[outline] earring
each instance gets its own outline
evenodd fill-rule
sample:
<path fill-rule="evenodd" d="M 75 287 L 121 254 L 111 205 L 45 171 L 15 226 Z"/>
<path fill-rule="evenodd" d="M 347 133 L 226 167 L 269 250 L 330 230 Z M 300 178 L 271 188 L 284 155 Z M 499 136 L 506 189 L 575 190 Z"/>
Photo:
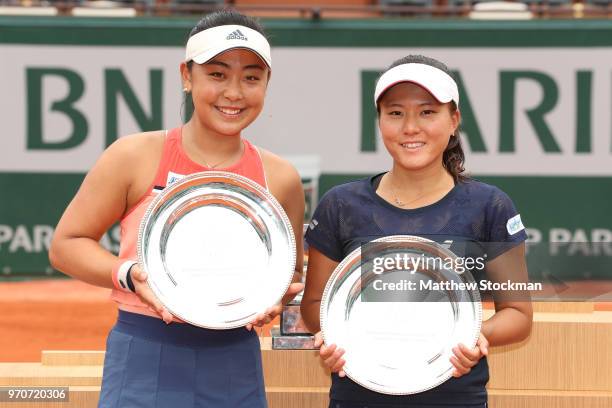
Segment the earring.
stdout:
<path fill-rule="evenodd" d="M 184 93 L 188 93 L 191 91 L 186 87 L 184 87 L 183 90 Z"/>

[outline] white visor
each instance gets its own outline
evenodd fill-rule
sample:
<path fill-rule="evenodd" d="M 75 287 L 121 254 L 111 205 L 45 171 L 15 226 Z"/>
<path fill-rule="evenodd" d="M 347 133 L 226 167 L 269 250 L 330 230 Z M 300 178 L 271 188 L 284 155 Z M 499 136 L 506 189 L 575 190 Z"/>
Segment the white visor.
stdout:
<path fill-rule="evenodd" d="M 192 60 L 198 64 L 206 63 L 217 55 L 231 49 L 240 48 L 251 50 L 255 53 L 271 68 L 271 58 L 270 45 L 264 36 L 255 30 L 241 25 L 223 25 L 204 30 L 190 37 L 187 43 L 186 49 L 185 62 L 188 62 Z"/>
<path fill-rule="evenodd" d="M 418 63 L 410 63 L 397 66 L 387 71 L 381 76 L 376 85 L 374 98 L 375 106 L 378 106 L 378 102 L 382 94 L 396 84 L 404 82 L 412 82 L 426 89 L 437 100 L 441 103 L 447 103 L 453 100 L 459 107 L 459 94 L 457 84 L 450 75 L 443 71 L 430 65 Z"/>

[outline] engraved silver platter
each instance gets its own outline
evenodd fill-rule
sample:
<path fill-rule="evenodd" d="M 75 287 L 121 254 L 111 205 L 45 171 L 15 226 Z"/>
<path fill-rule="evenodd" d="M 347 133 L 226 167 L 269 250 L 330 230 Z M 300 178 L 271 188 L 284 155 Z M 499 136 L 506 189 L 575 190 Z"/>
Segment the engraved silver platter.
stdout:
<path fill-rule="evenodd" d="M 237 174 L 217 171 L 209 171 L 190 175 L 168 186 L 151 202 L 141 222 L 138 240 L 138 261 L 147 273 L 149 286 L 165 307 L 174 315 L 184 321 L 200 327 L 215 329 L 227 329 L 244 326 L 260 313 L 280 300 L 290 284 L 294 272 L 296 257 L 295 240 L 290 222 L 282 207 L 268 191 L 253 181 Z"/>
<path fill-rule="evenodd" d="M 449 379 L 454 369 L 451 363 L 452 348 L 461 343 L 474 348 L 481 329 L 482 309 L 478 288 L 469 270 L 460 273 L 447 266 L 456 265 L 434 260 L 457 260 L 457 256 L 448 249 L 432 241 L 414 236 L 401 235 L 380 238 L 354 250 L 337 266 L 327 284 L 322 297 L 320 315 L 322 333 L 326 344 L 334 344 L 344 349 L 345 372 L 349 378 L 368 389 L 385 394 L 400 395 L 419 393 L 435 387 Z M 373 263 L 375 257 L 409 259 L 414 259 L 412 271 L 392 268 L 374 273 Z M 394 288 L 403 287 L 397 283 L 403 283 L 404 290 L 380 290 L 385 282 L 395 284 Z M 415 261 L 421 257 L 421 264 Z"/>

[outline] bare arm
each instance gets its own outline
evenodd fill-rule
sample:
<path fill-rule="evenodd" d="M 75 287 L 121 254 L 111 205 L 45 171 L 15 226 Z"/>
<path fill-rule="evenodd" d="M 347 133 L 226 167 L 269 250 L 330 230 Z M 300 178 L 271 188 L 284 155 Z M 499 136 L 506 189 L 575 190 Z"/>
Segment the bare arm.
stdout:
<path fill-rule="evenodd" d="M 494 294 L 495 307 L 496 313 L 489 319 L 483 323 L 482 332 L 492 346 L 499 346 L 519 342 L 528 337 L 531 331 L 533 314 L 529 293 L 522 291 L 500 292 Z M 525 258 L 525 244 L 523 243 L 504 253 L 487 264 L 487 274 L 492 282 L 505 282 L 509 279 L 513 282 L 524 283 L 528 282 L 528 276 Z"/>
<path fill-rule="evenodd" d="M 302 231 L 305 205 L 303 188 L 299 174 L 292 165 L 285 160 L 267 151 L 262 151 L 262 157 L 267 177 L 269 190 L 282 206 L 286 213 L 293 229 L 296 247 L 296 262 L 292 282 L 279 304 L 270 307 L 263 313 L 258 314 L 246 327 L 249 331 L 254 326 L 261 326 L 268 323 L 282 311 L 282 305 L 287 304 L 304 288 L 301 282 L 303 267 L 303 236 Z"/>
<path fill-rule="evenodd" d="M 301 315 L 307 327 L 311 333 L 315 333 L 315 347 L 320 347 L 319 352 L 319 356 L 326 367 L 332 372 L 337 372 L 342 378 L 345 374 L 342 369 L 346 361 L 342 357 L 345 351 L 334 344 L 324 344 L 320 326 L 320 307 L 322 295 L 327 282 L 336 267 L 339 263 L 328 258 L 315 248 L 311 246 L 309 249 L 309 259 L 306 280 L 306 285 L 301 304 Z"/>
<path fill-rule="evenodd" d="M 126 210 L 128 190 L 131 183 L 130 173 L 125 159 L 130 155 L 124 143 L 117 142 L 106 151 L 86 176 L 79 190 L 65 211 L 55 231 L 49 253 L 51 264 L 57 269 L 73 277 L 98 286 L 113 288 L 111 272 L 117 258 L 98 243 L 99 239 L 121 216 Z"/>
<path fill-rule="evenodd" d="M 57 269 L 68 275 L 94 285 L 113 288 L 112 271 L 119 259 L 99 244 L 100 237 L 131 208 L 146 192 L 154 177 L 163 144 L 163 132 L 151 132 L 120 139 L 107 149 L 85 178 L 78 192 L 65 211 L 56 229 L 49 253 L 51 264 Z M 168 324 L 172 321 L 172 317 L 155 296 L 146 283 L 147 277 L 137 264 L 131 270 L 136 295 Z"/>
<path fill-rule="evenodd" d="M 301 314 L 308 329 L 313 333 L 320 331 L 320 305 L 323 292 L 329 278 L 339 263 L 330 259 L 324 255 L 314 247 L 309 247 L 309 258 L 306 279 L 306 285 L 301 304 Z"/>
<path fill-rule="evenodd" d="M 462 344 L 454 348 L 451 362 L 455 367 L 454 376 L 459 377 L 470 372 L 472 367 L 477 364 L 482 357 L 488 355 L 488 346 L 499 346 L 518 342 L 526 338 L 530 334 L 532 323 L 532 308 L 529 293 L 524 291 L 497 291 L 494 295 L 496 313 L 489 319 L 483 323 L 480 336 L 475 347 L 471 349 Z M 494 259 L 487 264 L 487 276 L 493 282 L 505 282 L 509 280 L 514 283 L 527 282 L 528 278 L 525 257 L 525 244 L 522 243 Z"/>
<path fill-rule="evenodd" d="M 296 170 L 292 167 L 286 169 L 284 180 L 284 194 L 279 193 L 278 196 L 281 204 L 285 210 L 289 218 L 295 236 L 296 254 L 296 261 L 293 282 L 301 282 L 303 270 L 303 229 L 305 205 L 305 201 L 303 188 L 300 177 Z M 300 290 L 295 293 L 287 293 L 281 302 L 285 304 L 292 300 L 295 296 L 303 288 L 300 284 Z"/>
<path fill-rule="evenodd" d="M 296 260 L 295 271 L 293 282 L 300 282 L 302 277 L 303 267 L 303 229 L 305 205 L 304 193 L 300 176 L 294 167 L 287 161 L 267 151 L 262 151 L 262 156 L 268 180 L 269 190 L 279 202 L 285 211 L 291 224 L 294 233 L 296 248 Z M 297 293 L 283 297 L 283 304 L 288 303 Z"/>
<path fill-rule="evenodd" d="M 151 143 L 154 134 L 141 134 L 120 139 L 107 149 L 87 175 L 77 193 L 65 211 L 56 228 L 49 252 L 51 264 L 57 269 L 73 277 L 95 285 L 109 288 L 113 287 L 111 272 L 118 258 L 99 244 L 99 239 L 145 192 L 153 177 L 157 162 L 151 159 L 157 149 L 161 153 L 160 146 Z"/>

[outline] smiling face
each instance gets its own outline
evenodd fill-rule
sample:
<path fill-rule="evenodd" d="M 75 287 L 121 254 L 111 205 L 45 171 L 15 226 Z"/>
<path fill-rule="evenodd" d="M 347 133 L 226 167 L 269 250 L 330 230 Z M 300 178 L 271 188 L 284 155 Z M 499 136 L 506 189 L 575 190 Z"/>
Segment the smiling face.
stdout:
<path fill-rule="evenodd" d="M 385 146 L 394 160 L 395 164 L 407 170 L 418 171 L 443 166 L 442 158 L 450 137 L 456 130 L 460 120 L 459 110 L 451 108 L 451 103 L 440 104 L 427 90 L 409 81 L 394 86 L 384 93 L 379 102 L 379 126 Z"/>
<path fill-rule="evenodd" d="M 218 55 L 203 65 L 193 63 L 190 71 L 184 62 L 181 66 L 184 88 L 191 92 L 194 106 L 194 114 L 191 121 L 196 121 L 198 126 L 216 135 L 235 136 L 255 120 L 263 108 L 269 75 L 269 69 L 261 59 L 251 51 L 243 49 L 232 49 Z"/>

